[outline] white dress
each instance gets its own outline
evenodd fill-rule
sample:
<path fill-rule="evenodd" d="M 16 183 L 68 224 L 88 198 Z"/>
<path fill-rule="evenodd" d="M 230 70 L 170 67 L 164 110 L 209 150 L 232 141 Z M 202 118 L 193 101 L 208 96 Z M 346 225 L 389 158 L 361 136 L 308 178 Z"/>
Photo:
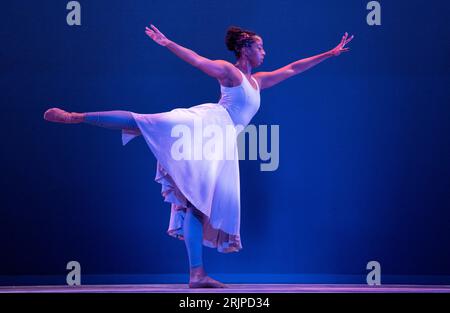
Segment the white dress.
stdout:
<path fill-rule="evenodd" d="M 242 72 L 242 81 L 239 86 L 231 87 L 221 86 L 221 97 L 219 103 L 208 103 L 186 108 L 178 108 L 168 112 L 153 114 L 132 114 L 141 132 L 134 132 L 123 129 L 122 136 L 123 146 L 136 136 L 143 135 L 149 147 L 157 159 L 157 167 L 155 181 L 162 185 L 161 193 L 165 201 L 171 203 L 171 213 L 168 234 L 179 239 L 183 239 L 183 224 L 187 201 L 203 213 L 203 245 L 214 248 L 223 253 L 239 251 L 242 247 L 240 236 L 240 191 L 238 154 L 236 136 L 243 127 L 247 126 L 260 107 L 260 91 L 257 81 L 252 77 L 257 87 L 253 87 Z M 174 157 L 174 146 L 179 146 L 181 132 L 174 132 L 174 127 L 182 124 L 183 135 L 190 134 L 191 141 L 192 145 L 184 145 L 183 148 L 175 151 L 188 152 L 189 158 Z M 218 144 L 223 147 L 222 155 L 216 144 L 211 151 L 219 153 L 212 157 L 205 157 L 205 150 L 209 138 L 211 143 Z M 198 132 L 199 128 L 205 131 L 209 126 L 213 133 L 204 133 L 203 137 Z M 231 134 L 231 141 L 229 136 L 219 136 L 215 131 L 222 130 L 222 134 Z M 233 135 L 229 132 L 230 128 L 236 131 Z M 195 151 L 201 153 L 194 153 L 196 147 L 204 147 Z"/>

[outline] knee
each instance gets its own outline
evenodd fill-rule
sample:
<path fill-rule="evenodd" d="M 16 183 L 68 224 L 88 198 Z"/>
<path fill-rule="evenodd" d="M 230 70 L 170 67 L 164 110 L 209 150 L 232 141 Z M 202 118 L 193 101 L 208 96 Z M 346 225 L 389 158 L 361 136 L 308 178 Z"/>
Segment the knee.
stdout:
<path fill-rule="evenodd" d="M 204 214 L 199 210 L 192 206 L 187 206 L 186 210 L 186 214 L 188 214 L 196 218 L 197 220 L 202 221 L 203 221 L 203 218 Z"/>

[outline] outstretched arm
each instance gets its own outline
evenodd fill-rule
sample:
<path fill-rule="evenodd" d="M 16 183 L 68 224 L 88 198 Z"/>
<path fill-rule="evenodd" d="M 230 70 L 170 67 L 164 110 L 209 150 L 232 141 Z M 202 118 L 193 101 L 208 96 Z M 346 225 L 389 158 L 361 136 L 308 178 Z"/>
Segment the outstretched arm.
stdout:
<path fill-rule="evenodd" d="M 232 65 L 228 62 L 223 60 L 211 60 L 199 55 L 195 52 L 180 45 L 166 38 L 154 25 L 150 25 L 152 29 L 146 27 L 145 33 L 158 44 L 167 48 L 176 55 L 183 60 L 204 72 L 205 73 L 210 76 L 218 79 L 222 79 L 228 76 L 229 70 Z"/>
<path fill-rule="evenodd" d="M 281 68 L 271 72 L 261 72 L 254 74 L 255 78 L 259 80 L 261 89 L 268 88 L 273 86 L 289 78 L 307 70 L 311 68 L 325 60 L 333 56 L 337 56 L 344 52 L 350 50 L 344 46 L 354 38 L 353 34 L 349 39 L 346 32 L 340 43 L 333 49 L 324 53 L 307 58 L 296 61 L 285 66 Z"/>

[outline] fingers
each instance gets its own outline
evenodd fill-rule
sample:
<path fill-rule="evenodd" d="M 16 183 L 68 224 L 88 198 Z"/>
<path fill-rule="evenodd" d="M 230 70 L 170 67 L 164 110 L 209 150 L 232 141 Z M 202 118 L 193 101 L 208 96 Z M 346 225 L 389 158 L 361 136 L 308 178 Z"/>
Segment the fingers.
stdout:
<path fill-rule="evenodd" d="M 345 44 L 348 34 L 347 31 L 342 38 L 341 43 L 341 44 Z"/>
<path fill-rule="evenodd" d="M 155 33 L 151 30 L 147 29 L 146 31 L 145 29 L 145 33 L 150 36 L 151 36 L 151 37 L 155 35 Z"/>
<path fill-rule="evenodd" d="M 147 27 L 146 28 L 145 33 L 150 37 L 151 37 L 153 40 L 156 35 L 155 32 Z"/>
<path fill-rule="evenodd" d="M 354 37 L 354 36 L 353 34 L 350 38 L 345 41 L 344 45 L 345 45 L 351 41 Z"/>
<path fill-rule="evenodd" d="M 158 28 L 157 28 L 152 24 L 150 24 L 151 30 L 150 28 L 146 26 L 145 29 L 146 27 L 146 31 L 150 31 L 159 34 L 157 33 L 161 34 L 161 33 Z"/>
<path fill-rule="evenodd" d="M 153 30 L 157 33 L 161 33 L 158 28 L 157 28 L 152 24 L 150 25 Z"/>

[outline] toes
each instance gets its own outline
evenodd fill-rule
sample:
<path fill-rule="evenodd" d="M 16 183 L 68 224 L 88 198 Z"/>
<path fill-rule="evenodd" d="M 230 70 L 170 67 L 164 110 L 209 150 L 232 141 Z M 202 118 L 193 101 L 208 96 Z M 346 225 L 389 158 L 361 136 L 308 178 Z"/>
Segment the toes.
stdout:
<path fill-rule="evenodd" d="M 70 121 L 70 113 L 67 112 L 63 110 L 56 108 L 50 108 L 52 109 L 48 109 L 44 114 L 44 119 L 51 122 L 65 123 L 69 123 Z"/>
<path fill-rule="evenodd" d="M 46 120 L 50 120 L 53 114 L 54 109 L 53 111 L 53 109 L 48 109 L 44 114 L 44 119 Z"/>
<path fill-rule="evenodd" d="M 209 277 L 206 277 L 196 282 L 191 282 L 189 285 L 190 288 L 229 288 L 226 285 Z"/>

